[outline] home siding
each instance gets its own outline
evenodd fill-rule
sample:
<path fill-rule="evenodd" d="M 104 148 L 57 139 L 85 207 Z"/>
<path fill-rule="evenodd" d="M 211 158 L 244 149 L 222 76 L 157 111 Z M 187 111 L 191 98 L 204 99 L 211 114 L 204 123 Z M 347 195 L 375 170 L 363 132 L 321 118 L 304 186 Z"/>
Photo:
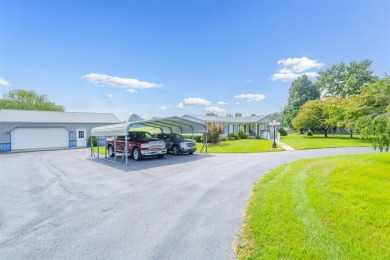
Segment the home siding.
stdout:
<path fill-rule="evenodd" d="M 57 128 L 62 127 L 66 128 L 69 132 L 69 147 L 76 147 L 76 129 L 86 129 L 86 139 L 90 136 L 91 129 L 99 126 L 110 125 L 107 123 L 84 123 L 86 124 L 80 123 L 44 123 L 0 123 L 0 152 L 7 152 L 11 150 L 11 136 L 10 132 L 16 128 Z M 99 140 L 99 144 L 103 142 Z"/>

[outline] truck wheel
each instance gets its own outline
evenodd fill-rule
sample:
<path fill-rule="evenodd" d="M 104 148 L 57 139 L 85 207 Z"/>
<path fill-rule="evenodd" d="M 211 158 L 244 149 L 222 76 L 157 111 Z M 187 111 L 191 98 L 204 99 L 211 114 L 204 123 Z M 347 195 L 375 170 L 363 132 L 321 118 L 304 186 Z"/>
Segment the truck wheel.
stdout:
<path fill-rule="evenodd" d="M 134 160 L 139 161 L 142 159 L 142 155 L 139 149 L 140 148 L 135 147 L 133 150 L 133 154 L 132 152 L 133 158 Z"/>
<path fill-rule="evenodd" d="M 176 146 L 173 146 L 172 150 L 174 155 L 179 155 L 180 153 L 179 147 L 175 145 Z"/>
<path fill-rule="evenodd" d="M 114 157 L 115 153 L 113 148 L 112 145 L 109 145 L 108 148 L 108 154 L 110 157 Z"/>

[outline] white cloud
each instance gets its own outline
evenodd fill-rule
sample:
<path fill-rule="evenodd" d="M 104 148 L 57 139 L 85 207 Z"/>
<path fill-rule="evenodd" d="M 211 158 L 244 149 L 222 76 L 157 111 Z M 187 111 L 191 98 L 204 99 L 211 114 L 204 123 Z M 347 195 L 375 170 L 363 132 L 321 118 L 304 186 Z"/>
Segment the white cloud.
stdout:
<path fill-rule="evenodd" d="M 112 94 L 108 94 L 107 96 L 108 98 L 112 98 L 113 97 Z"/>
<path fill-rule="evenodd" d="M 313 71 L 306 71 L 308 70 L 321 68 L 325 64 L 317 62 L 317 60 L 313 60 L 306 57 L 300 58 L 289 58 L 280 60 L 276 63 L 282 67 L 275 73 L 271 76 L 273 80 L 280 80 L 284 82 L 294 80 L 299 77 L 306 74 L 309 78 L 313 78 L 317 76 L 317 72 Z"/>
<path fill-rule="evenodd" d="M 184 104 L 187 105 L 202 105 L 206 106 L 210 104 L 211 102 L 205 99 L 201 98 L 196 98 L 188 97 L 190 98 L 185 98 L 184 100 Z"/>
<path fill-rule="evenodd" d="M 279 60 L 276 64 L 281 65 L 287 68 L 293 72 L 298 72 L 298 73 L 311 69 L 317 69 L 321 68 L 324 64 L 322 63 L 318 63 L 317 60 L 313 60 L 306 57 L 301 57 L 303 58 L 290 58 Z"/>
<path fill-rule="evenodd" d="M 122 78 L 108 75 L 104 74 L 90 73 L 80 77 L 91 83 L 114 88 L 122 88 L 127 89 L 127 91 L 131 93 L 136 93 L 137 91 L 135 89 L 157 88 L 161 86 L 161 84 L 147 82 L 136 80 L 138 79 L 126 78 Z"/>
<path fill-rule="evenodd" d="M 11 86 L 10 82 L 2 78 L 0 78 L 0 86 L 4 86 L 9 87 Z"/>
<path fill-rule="evenodd" d="M 238 102 L 235 103 L 236 105 L 240 105 L 240 103 Z"/>
<path fill-rule="evenodd" d="M 180 108 L 184 108 L 184 105 L 181 101 L 178 105 L 177 103 L 177 107 Z"/>
<path fill-rule="evenodd" d="M 207 112 L 218 113 L 216 114 L 226 113 L 226 110 L 223 109 L 215 106 L 208 106 L 210 107 L 205 107 L 205 111 Z"/>
<path fill-rule="evenodd" d="M 227 105 L 228 103 L 223 101 L 219 101 L 218 103 L 217 101 L 217 104 L 222 105 Z"/>
<path fill-rule="evenodd" d="M 242 94 L 234 96 L 234 98 L 244 100 L 248 101 L 246 102 L 259 101 L 265 99 L 265 95 L 261 94 Z"/>
<path fill-rule="evenodd" d="M 161 110 L 165 110 L 169 108 L 170 107 L 172 106 L 170 105 L 166 105 L 168 106 L 161 106 L 160 108 Z"/>

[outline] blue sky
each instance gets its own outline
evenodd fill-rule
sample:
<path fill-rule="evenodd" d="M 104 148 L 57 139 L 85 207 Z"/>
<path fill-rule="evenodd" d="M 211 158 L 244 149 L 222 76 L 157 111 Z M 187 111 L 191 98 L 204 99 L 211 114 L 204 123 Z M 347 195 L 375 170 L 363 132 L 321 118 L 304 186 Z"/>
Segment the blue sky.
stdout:
<path fill-rule="evenodd" d="M 112 112 L 125 121 L 132 112 L 144 117 L 192 114 L 204 114 L 209 110 L 221 115 L 239 112 L 245 115 L 255 114 L 259 115 L 277 112 L 286 104 L 291 80 L 304 72 L 314 77 L 317 71 L 338 63 L 372 59 L 374 74 L 380 76 L 390 72 L 390 1 L 16 1 L 0 1 L 0 95 L 4 94 L 13 89 L 31 89 L 40 94 L 46 94 L 51 101 L 65 106 L 67 111 Z"/>

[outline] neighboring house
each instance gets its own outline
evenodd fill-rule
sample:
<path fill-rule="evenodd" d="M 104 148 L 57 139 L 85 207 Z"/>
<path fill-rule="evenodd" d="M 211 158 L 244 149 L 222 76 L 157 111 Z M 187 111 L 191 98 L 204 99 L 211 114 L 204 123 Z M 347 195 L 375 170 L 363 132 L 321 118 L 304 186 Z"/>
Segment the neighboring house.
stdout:
<path fill-rule="evenodd" d="M 226 136 L 231 133 L 239 133 L 240 129 L 247 133 L 249 137 L 259 136 L 264 139 L 273 139 L 273 127 L 269 127 L 269 123 L 273 121 L 272 117 L 268 115 L 264 116 L 233 117 L 217 116 L 193 115 L 185 115 L 182 117 L 186 118 L 198 120 L 205 123 L 214 123 L 222 125 L 224 131 L 222 136 Z"/>
<path fill-rule="evenodd" d="M 40 149 L 66 147 L 86 147 L 86 143 L 92 128 L 106 125 L 120 123 L 120 121 L 115 115 L 108 113 L 94 113 L 72 112 L 37 111 L 23 110 L 3 110 L 0 110 L 0 152 L 5 152 L 24 149 Z"/>

